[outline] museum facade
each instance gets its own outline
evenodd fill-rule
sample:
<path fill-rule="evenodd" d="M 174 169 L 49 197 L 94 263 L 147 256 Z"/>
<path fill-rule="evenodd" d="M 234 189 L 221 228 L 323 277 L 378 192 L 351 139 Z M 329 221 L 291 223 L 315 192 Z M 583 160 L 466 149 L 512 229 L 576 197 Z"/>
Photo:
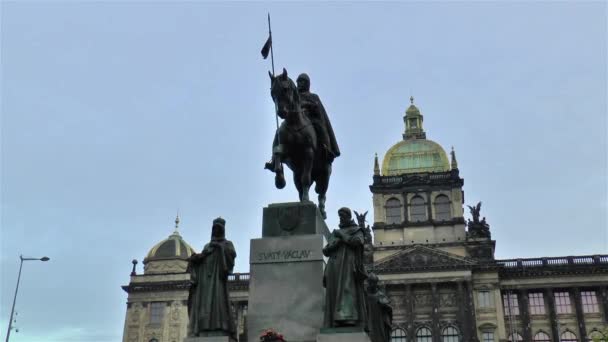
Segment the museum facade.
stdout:
<path fill-rule="evenodd" d="M 382 163 L 375 159 L 372 186 L 374 221 L 372 227 L 374 241 L 374 269 L 391 300 L 394 314 L 392 337 L 393 342 L 525 341 L 554 342 L 585 342 L 604 337 L 608 326 L 608 255 L 597 255 L 527 258 L 500 260 L 493 258 L 496 241 L 492 240 L 490 226 L 484 217 L 480 218 L 480 204 L 470 207 L 472 219 L 465 220 L 463 187 L 454 150 L 448 155 L 440 145 L 427 138 L 423 126 L 423 115 L 410 98 L 411 103 L 404 116 L 405 131 L 402 138 L 385 153 Z M 177 217 L 175 230 L 168 238 L 155 245 L 145 258 L 143 275 L 135 273 L 135 259 L 129 283 L 121 288 L 128 293 L 123 342 L 181 342 L 186 334 L 188 321 L 187 302 L 190 279 L 186 272 L 187 258 L 195 251 L 179 234 Z M 249 274 L 229 275 L 229 289 L 240 341 L 246 341 Z"/>

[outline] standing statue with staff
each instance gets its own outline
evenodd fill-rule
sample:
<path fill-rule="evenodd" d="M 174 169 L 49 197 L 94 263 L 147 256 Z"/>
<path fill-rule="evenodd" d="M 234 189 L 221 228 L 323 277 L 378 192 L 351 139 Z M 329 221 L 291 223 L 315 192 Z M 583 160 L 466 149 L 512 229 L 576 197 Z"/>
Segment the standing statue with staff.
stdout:
<path fill-rule="evenodd" d="M 315 191 L 318 195 L 318 206 L 324 218 L 326 218 L 325 208 L 326 194 L 332 169 L 332 161 L 341 154 L 330 122 L 326 112 L 318 96 L 310 91 L 310 78 L 305 74 L 301 74 L 297 80 L 297 86 L 288 75 L 286 69 L 279 75 L 275 77 L 274 68 L 272 37 L 270 26 L 270 17 L 268 17 L 269 31 L 269 37 L 261 52 L 265 59 L 270 51 L 272 63 L 272 73 L 269 72 L 271 83 L 271 95 L 274 102 L 277 119 L 277 132 L 274 137 L 271 161 L 266 163 L 265 168 L 275 173 L 275 186 L 281 190 L 286 184 L 283 171 L 283 164 L 287 165 L 293 172 L 294 182 L 299 194 L 300 202 L 309 201 L 309 191 L 313 181 L 315 185 Z M 279 116 L 283 120 L 279 127 L 278 120 Z"/>

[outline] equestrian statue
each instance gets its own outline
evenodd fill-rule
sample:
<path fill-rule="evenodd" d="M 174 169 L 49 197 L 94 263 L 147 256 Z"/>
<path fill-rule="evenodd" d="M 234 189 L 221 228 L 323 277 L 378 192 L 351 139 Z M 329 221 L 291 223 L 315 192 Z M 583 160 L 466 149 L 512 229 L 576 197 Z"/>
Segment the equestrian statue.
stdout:
<path fill-rule="evenodd" d="M 297 87 L 284 69 L 281 75 L 275 76 L 269 72 L 271 83 L 271 95 L 275 105 L 277 116 L 283 120 L 274 137 L 272 159 L 266 163 L 265 168 L 275 173 L 275 185 L 279 190 L 285 187 L 285 181 L 282 164 L 287 165 L 293 172 L 294 183 L 298 191 L 300 202 L 309 201 L 309 189 L 314 181 L 315 191 L 318 195 L 318 206 L 322 216 L 326 218 L 325 208 L 326 194 L 332 169 L 332 162 L 340 153 L 332 127 L 326 112 L 318 96 L 310 91 L 310 78 L 305 74 L 301 74 L 297 80 Z"/>

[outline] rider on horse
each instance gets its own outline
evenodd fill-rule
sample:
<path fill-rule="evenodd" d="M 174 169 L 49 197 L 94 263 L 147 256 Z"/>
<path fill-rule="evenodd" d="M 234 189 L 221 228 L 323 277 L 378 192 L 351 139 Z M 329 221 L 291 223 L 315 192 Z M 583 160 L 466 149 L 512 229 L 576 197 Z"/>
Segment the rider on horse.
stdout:
<path fill-rule="evenodd" d="M 317 146 L 322 148 L 327 161 L 331 163 L 336 157 L 340 156 L 340 152 L 331 123 L 323 105 L 318 95 L 314 93 L 310 92 L 310 77 L 305 73 L 301 73 L 296 80 L 300 102 L 300 106 L 303 114 L 307 116 L 314 126 L 317 137 Z M 274 172 L 275 168 L 275 152 L 270 161 L 265 164 L 265 168 Z M 277 150 L 277 142 L 275 138 L 273 145 L 273 151 Z"/>

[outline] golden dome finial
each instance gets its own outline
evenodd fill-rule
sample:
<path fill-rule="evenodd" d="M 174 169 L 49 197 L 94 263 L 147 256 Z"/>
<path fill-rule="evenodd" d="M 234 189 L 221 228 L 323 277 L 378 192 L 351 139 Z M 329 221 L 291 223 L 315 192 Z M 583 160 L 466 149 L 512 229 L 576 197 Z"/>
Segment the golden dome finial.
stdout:
<path fill-rule="evenodd" d="M 411 94 L 410 98 L 410 102 L 413 106 L 414 102 L 414 98 Z"/>

